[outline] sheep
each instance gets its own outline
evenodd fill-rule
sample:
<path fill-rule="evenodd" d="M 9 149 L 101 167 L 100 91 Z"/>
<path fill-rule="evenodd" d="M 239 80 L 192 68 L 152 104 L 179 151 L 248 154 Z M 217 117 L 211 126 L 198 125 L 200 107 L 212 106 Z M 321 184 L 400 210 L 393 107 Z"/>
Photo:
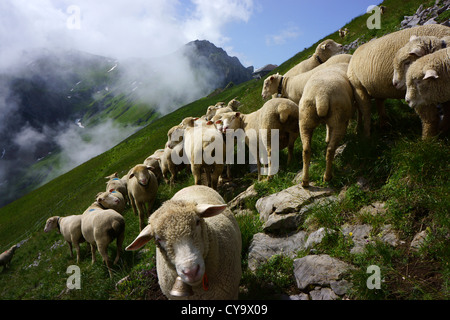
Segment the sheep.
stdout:
<path fill-rule="evenodd" d="M 231 100 L 230 100 L 228 104 L 226 105 L 232 109 L 232 111 L 237 111 L 238 108 L 241 104 L 241 102 L 237 100 L 235 98 Z"/>
<path fill-rule="evenodd" d="M 327 39 L 319 44 L 316 48 L 315 53 L 309 58 L 301 62 L 292 68 L 287 72 L 286 72 L 285 76 L 294 76 L 307 71 L 311 70 L 325 62 L 332 56 L 344 50 L 342 44 L 337 43 L 331 39 Z"/>
<path fill-rule="evenodd" d="M 326 140 L 327 144 L 326 157 L 326 170 L 323 177 L 323 181 L 329 181 L 332 177 L 332 164 L 336 148 L 344 136 L 350 119 L 353 113 L 353 91 L 346 74 L 347 68 L 347 64 L 337 64 L 318 72 L 313 75 L 305 86 L 304 93 L 300 101 L 299 110 L 299 121 L 300 133 L 303 149 L 302 187 L 309 187 L 309 167 L 311 155 L 311 142 L 314 129 L 321 123 L 325 123 L 327 127 L 327 131 Z"/>
<path fill-rule="evenodd" d="M 450 42 L 450 36 L 440 38 L 432 36 L 418 36 L 414 35 L 410 37 L 410 41 L 396 52 L 393 63 L 394 70 L 393 79 L 392 79 L 394 87 L 398 89 L 406 89 L 405 75 L 409 66 L 416 60 L 424 55 L 429 54 L 446 47 Z"/>
<path fill-rule="evenodd" d="M 61 234 L 66 242 L 68 243 L 71 258 L 73 259 L 73 252 L 72 245 L 74 246 L 77 253 L 77 265 L 80 261 L 80 243 L 85 242 L 81 229 L 81 215 L 72 215 L 64 217 L 55 216 L 48 218 L 44 228 L 44 232 L 47 233 L 57 228 L 57 232 Z"/>
<path fill-rule="evenodd" d="M 206 124 L 199 127 L 189 128 L 185 129 L 183 145 L 186 157 L 187 157 L 191 166 L 191 171 L 194 178 L 194 183 L 197 185 L 202 183 L 201 178 L 202 171 L 206 172 L 207 184 L 214 189 L 217 189 L 218 180 L 224 169 L 224 160 L 226 148 L 221 132 L 218 131 L 211 121 Z"/>
<path fill-rule="evenodd" d="M 246 145 L 256 142 L 249 139 L 250 131 L 254 130 L 256 134 L 254 138 L 259 140 L 260 129 L 267 129 L 267 137 L 266 146 L 267 154 L 269 161 L 268 176 L 269 180 L 273 175 L 272 160 L 271 130 L 275 129 L 279 130 L 279 151 L 288 147 L 288 165 L 293 157 L 294 142 L 299 137 L 298 116 L 298 105 L 288 99 L 282 98 L 273 98 L 265 103 L 261 108 L 254 112 L 249 114 L 243 114 L 239 112 L 233 112 L 224 114 L 222 118 L 222 132 L 226 133 L 227 129 L 243 129 L 246 135 L 245 139 Z M 259 155 L 259 142 L 257 148 L 253 155 L 256 159 L 258 170 L 258 180 L 261 180 L 261 165 Z"/>
<path fill-rule="evenodd" d="M 147 214 L 150 215 L 152 207 L 156 198 L 158 183 L 156 177 L 152 171 L 152 167 L 139 164 L 130 169 L 128 184 L 128 193 L 134 214 L 139 216 L 140 231 L 145 227 L 145 218 Z"/>
<path fill-rule="evenodd" d="M 117 191 L 121 193 L 124 198 L 126 204 L 128 202 L 127 181 L 127 177 L 125 176 L 121 178 L 118 178 L 118 173 L 116 172 L 111 175 L 104 178 L 109 179 L 106 183 L 106 191 Z"/>
<path fill-rule="evenodd" d="M 343 38 L 348 34 L 348 28 L 343 28 L 345 29 L 339 29 L 339 35 L 342 39 Z"/>
<path fill-rule="evenodd" d="M 230 300 L 238 298 L 239 284 L 242 275 L 241 264 L 241 257 L 242 241 L 239 226 L 234 216 L 219 193 L 206 186 L 199 185 L 187 187 L 179 191 L 169 200 L 165 202 L 150 218 L 147 226 L 125 250 L 138 250 L 150 240 L 155 239 L 156 247 L 156 261 L 157 273 L 160 287 L 164 295 L 170 299 Z M 181 278 L 183 282 L 192 287 L 192 295 L 188 297 L 178 297 L 170 294 L 177 277 Z"/>
<path fill-rule="evenodd" d="M 299 102 L 305 85 L 308 80 L 314 73 L 337 63 L 348 63 L 352 57 L 350 54 L 340 54 L 332 57 L 319 66 L 307 72 L 305 72 L 295 76 L 282 76 L 278 74 L 272 75 L 265 79 L 261 95 L 264 100 L 265 100 L 277 93 L 283 98 L 287 98 L 298 104 Z"/>
<path fill-rule="evenodd" d="M 393 62 L 396 52 L 407 43 L 412 35 L 423 36 L 427 35 L 432 36 L 442 37 L 450 34 L 450 28 L 442 25 L 425 25 L 394 32 L 364 44 L 357 48 L 353 54 L 349 64 L 347 74 L 354 91 L 355 100 L 362 115 L 363 132 L 366 137 L 370 136 L 371 115 L 370 111 L 371 103 L 370 99 L 375 98 L 378 111 L 380 115 L 380 125 L 384 125 L 387 117 L 384 108 L 384 100 L 388 98 L 395 99 L 402 99 L 405 95 L 405 90 L 399 90 L 394 87 L 392 83 L 393 73 Z"/>
<path fill-rule="evenodd" d="M 407 88 L 405 97 L 405 101 L 413 108 L 420 117 L 422 122 L 422 137 L 425 139 L 436 135 L 439 130 L 439 116 L 437 108 L 435 106 L 440 103 L 443 103 L 443 109 L 444 115 L 441 125 L 444 132 L 448 130 L 449 124 L 448 122 L 450 113 L 450 48 L 446 48 L 424 56 L 415 61 L 408 69 L 406 76 L 406 80 Z"/>
<path fill-rule="evenodd" d="M 13 245 L 12 247 L 1 254 L 0 255 L 0 266 L 3 266 L 3 271 L 7 268 L 8 268 L 15 252 L 18 247 L 16 246 L 18 245 Z"/>
<path fill-rule="evenodd" d="M 183 145 L 184 144 L 180 143 L 171 148 L 167 146 L 165 147 L 164 152 L 160 159 L 160 161 L 163 178 L 167 184 L 174 187 L 176 177 L 179 172 L 186 168 L 190 161 L 184 156 L 183 149 Z M 177 156 L 178 159 L 183 159 L 179 162 L 174 162 L 173 157 Z M 171 175 L 169 180 L 168 173 L 172 174 Z"/>
<path fill-rule="evenodd" d="M 160 162 L 161 158 L 164 153 L 164 149 L 157 149 L 154 153 L 146 158 L 143 163 L 144 165 L 155 168 L 151 171 L 156 175 L 159 183 L 163 178 L 162 171 Z"/>
<path fill-rule="evenodd" d="M 208 120 L 212 120 L 212 118 L 216 115 L 224 113 L 233 111 L 233 108 L 230 106 L 226 106 L 224 107 L 214 108 L 208 109 L 207 114 L 206 112 L 205 119 Z"/>
<path fill-rule="evenodd" d="M 121 193 L 115 190 L 111 190 L 109 191 L 103 192 L 99 192 L 96 196 L 96 200 L 98 204 L 106 208 L 114 209 L 116 211 L 121 214 L 124 212 L 126 205 L 124 197 Z"/>
<path fill-rule="evenodd" d="M 103 260 L 106 264 L 111 279 L 112 277 L 111 263 L 110 263 L 107 251 L 109 244 L 116 238 L 116 257 L 114 261 L 114 265 L 118 262 L 121 253 L 125 232 L 125 221 L 122 215 L 112 209 L 106 208 L 101 205 L 96 201 L 85 210 L 81 216 L 81 230 L 83 238 L 90 244 L 92 257 L 92 264 L 94 264 L 96 260 L 96 248 L 98 248 Z"/>

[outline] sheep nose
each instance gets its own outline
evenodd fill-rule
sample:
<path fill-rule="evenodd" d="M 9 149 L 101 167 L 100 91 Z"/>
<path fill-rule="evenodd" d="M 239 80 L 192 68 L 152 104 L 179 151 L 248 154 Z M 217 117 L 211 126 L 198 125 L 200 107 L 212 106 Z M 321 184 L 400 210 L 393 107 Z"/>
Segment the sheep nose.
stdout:
<path fill-rule="evenodd" d="M 398 88 L 399 82 L 400 81 L 394 80 L 393 81 L 393 86 L 396 88 Z"/>
<path fill-rule="evenodd" d="M 184 275 L 190 280 L 195 280 L 198 275 L 198 273 L 200 269 L 200 265 L 198 264 L 195 265 L 195 266 L 188 268 L 184 268 L 182 271 L 183 275 Z"/>

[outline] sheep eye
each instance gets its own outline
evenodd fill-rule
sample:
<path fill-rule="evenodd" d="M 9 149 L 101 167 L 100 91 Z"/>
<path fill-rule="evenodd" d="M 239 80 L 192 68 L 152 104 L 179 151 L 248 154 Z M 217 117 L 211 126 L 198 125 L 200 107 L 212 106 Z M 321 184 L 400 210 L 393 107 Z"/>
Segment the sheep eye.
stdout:
<path fill-rule="evenodd" d="M 200 219 L 196 220 L 196 226 L 199 226 L 200 224 Z"/>

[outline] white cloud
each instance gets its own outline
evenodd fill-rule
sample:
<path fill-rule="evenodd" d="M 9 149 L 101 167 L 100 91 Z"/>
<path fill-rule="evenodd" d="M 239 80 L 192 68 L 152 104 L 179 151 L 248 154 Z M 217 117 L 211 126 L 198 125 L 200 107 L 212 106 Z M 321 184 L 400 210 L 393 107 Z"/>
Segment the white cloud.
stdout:
<path fill-rule="evenodd" d="M 290 41 L 297 39 L 302 33 L 298 27 L 293 25 L 291 25 L 286 27 L 280 31 L 276 34 L 266 36 L 266 44 L 267 46 L 271 46 L 282 45 Z"/>

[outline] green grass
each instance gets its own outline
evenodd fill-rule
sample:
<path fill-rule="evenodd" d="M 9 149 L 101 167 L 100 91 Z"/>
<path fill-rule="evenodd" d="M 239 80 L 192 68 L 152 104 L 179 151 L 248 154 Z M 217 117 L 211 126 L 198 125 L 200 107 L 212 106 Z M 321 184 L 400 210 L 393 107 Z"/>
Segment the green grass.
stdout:
<path fill-rule="evenodd" d="M 315 249 L 317 253 L 326 253 L 354 265 L 357 269 L 345 276 L 354 283 L 349 298 L 358 299 L 448 299 L 450 295 L 450 248 L 448 237 L 450 233 L 449 172 L 450 147 L 448 137 L 440 137 L 427 142 L 421 140 L 420 119 L 403 101 L 388 100 L 385 105 L 389 118 L 389 127 L 379 128 L 377 115 L 373 112 L 373 130 L 371 139 L 364 139 L 356 133 L 356 122 L 352 121 L 344 139 L 345 147 L 333 164 L 334 179 L 329 183 L 321 182 L 325 166 L 325 128 L 321 125 L 314 133 L 312 148 L 311 181 L 317 185 L 346 191 L 342 201 L 325 206 L 317 206 L 310 210 L 301 229 L 309 231 L 324 227 L 337 231 L 326 236 L 322 244 Z M 90 253 L 86 245 L 82 244 L 82 259 L 79 265 L 82 273 L 82 290 L 66 290 L 67 267 L 75 262 L 70 256 L 61 236 L 53 232 L 45 235 L 43 228 L 47 217 L 58 215 L 81 214 L 94 200 L 94 196 L 105 188 L 105 177 L 114 172 L 124 175 L 130 168 L 164 145 L 168 129 L 188 116 L 202 116 L 209 105 L 237 98 L 242 104 L 239 111 L 248 113 L 260 108 L 264 102 L 261 98 L 262 80 L 253 80 L 200 99 L 154 121 L 110 150 L 75 168 L 16 201 L 0 209 L 0 252 L 21 241 L 26 240 L 17 251 L 10 268 L 0 273 L 0 299 L 161 299 L 155 279 L 155 247 L 151 242 L 138 252 L 124 252 L 122 258 L 114 268 L 114 278 L 110 280 L 106 268 L 97 254 L 97 264 L 91 265 Z M 255 182 L 256 175 L 248 173 L 246 166 L 234 166 L 233 171 L 236 187 L 224 195 L 227 201 L 254 183 L 259 196 L 246 200 L 245 207 L 253 213 L 237 217 L 243 239 L 241 299 L 264 299 L 279 294 L 298 294 L 292 272 L 293 259 L 276 255 L 254 273 L 247 269 L 247 257 L 253 234 L 262 231 L 262 223 L 255 208 L 256 201 L 259 197 L 274 193 L 293 185 L 295 176 L 301 168 L 301 142 L 299 138 L 295 145 L 293 164 L 286 166 L 286 152 L 282 151 L 280 157 L 280 172 L 270 181 Z M 411 15 L 422 2 L 414 0 L 406 1 L 385 0 L 387 11 L 382 17 L 382 30 L 368 31 L 365 24 L 368 14 L 355 18 L 343 27 L 349 28 L 350 34 L 344 39 L 339 38 L 337 32 L 325 37 L 346 44 L 358 38 L 367 39 L 396 30 L 404 15 Z M 368 245 L 363 253 L 354 255 L 349 253 L 352 243 L 351 239 L 338 231 L 344 223 L 367 223 L 372 225 L 374 238 L 384 224 L 391 224 L 405 243 L 395 248 L 376 241 Z M 128 107 L 126 98 L 119 96 L 108 101 L 118 109 L 111 108 L 109 116 L 132 119 L 147 118 L 148 114 Z M 182 188 L 193 184 L 193 177 L 183 172 L 173 189 L 163 183 L 159 188 L 154 209 Z M 139 232 L 138 220 L 129 207 L 124 213 L 126 224 L 125 246 L 132 242 Z M 366 268 L 371 265 L 379 265 L 383 279 L 381 290 L 368 290 Z M 291 58 L 273 71 L 282 73 L 310 55 L 320 41 Z M 412 252 L 407 245 L 416 232 L 429 229 L 425 249 Z M 386 202 L 387 210 L 383 215 L 357 214 L 361 208 L 376 201 Z M 361 176 L 368 183 L 368 189 L 358 186 Z M 110 257 L 115 253 L 115 242 L 109 248 Z M 301 257 L 310 253 L 301 251 L 296 256 Z M 98 116 L 100 122 L 106 117 L 106 113 Z M 116 283 L 126 277 L 116 290 Z"/>

